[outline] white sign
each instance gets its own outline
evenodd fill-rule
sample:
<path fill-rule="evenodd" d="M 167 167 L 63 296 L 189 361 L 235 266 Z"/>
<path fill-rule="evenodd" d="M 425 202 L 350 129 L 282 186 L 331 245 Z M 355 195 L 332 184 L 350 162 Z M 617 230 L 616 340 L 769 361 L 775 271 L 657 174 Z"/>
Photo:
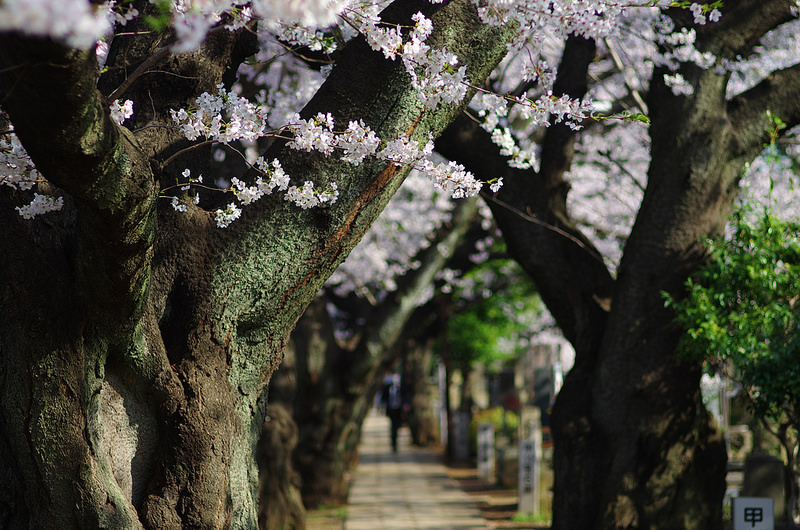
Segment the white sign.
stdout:
<path fill-rule="evenodd" d="M 481 423 L 478 427 L 478 438 L 477 442 L 478 458 L 478 477 L 484 480 L 491 481 L 494 474 L 494 465 L 495 461 L 494 452 L 494 428 L 492 424 L 486 423 Z"/>
<path fill-rule="evenodd" d="M 749 497 L 737 497 L 733 499 L 733 524 L 734 530 L 773 530 L 774 526 L 773 498 Z"/>
<path fill-rule="evenodd" d="M 539 512 L 539 497 L 538 493 L 539 485 L 539 460 L 540 444 L 534 439 L 520 440 L 519 453 L 519 457 L 518 512 L 524 514 L 534 514 Z"/>

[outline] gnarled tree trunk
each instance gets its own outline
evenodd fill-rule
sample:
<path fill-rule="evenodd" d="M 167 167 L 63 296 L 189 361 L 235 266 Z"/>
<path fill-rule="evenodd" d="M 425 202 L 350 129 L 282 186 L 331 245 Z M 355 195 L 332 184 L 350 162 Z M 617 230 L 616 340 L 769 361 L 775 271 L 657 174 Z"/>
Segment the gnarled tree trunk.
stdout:
<path fill-rule="evenodd" d="M 0 194 L 0 302 L 0 469 L 9 473 L 0 486 L 0 511 L 7 526 L 18 528 L 84 528 L 256 528 L 258 475 L 254 453 L 265 415 L 266 387 L 280 360 L 294 324 L 327 278 L 365 232 L 404 179 L 407 169 L 373 160 L 356 167 L 334 158 L 296 152 L 276 142 L 265 155 L 280 159 L 288 174 L 301 183 L 307 175 L 323 188 L 331 179 L 339 183 L 339 201 L 329 208 L 303 211 L 279 198 L 266 198 L 247 208 L 241 219 L 225 230 L 216 229 L 210 215 L 196 207 L 181 215 L 158 197 L 160 187 L 172 185 L 186 166 L 202 172 L 208 153 L 198 149 L 173 159 L 187 144 L 170 125 L 169 108 L 188 107 L 203 90 L 214 93 L 248 52 L 249 32 L 214 32 L 198 51 L 180 56 L 169 55 L 166 35 L 135 27 L 112 42 L 107 71 L 100 77 L 94 52 L 71 51 L 49 41 L 4 33 L 0 37 L 0 102 L 40 172 L 67 197 L 64 210 L 30 222 L 17 215 L 18 196 Z M 302 113 L 332 112 L 338 124 L 360 118 L 384 139 L 406 135 L 416 140 L 439 134 L 462 107 L 423 108 L 401 64 L 388 61 L 359 38 L 346 47 L 327 81 Z M 507 31 L 481 26 L 470 2 L 459 0 L 442 5 L 397 1 L 384 12 L 384 19 L 409 23 L 416 10 L 430 14 L 435 27 L 431 45 L 446 46 L 459 55 L 473 81 L 480 84 L 504 54 Z M 133 98 L 137 111 L 127 130 L 110 121 L 107 95 Z M 144 75 L 127 79 L 138 66 L 149 64 Z M 154 7 L 142 0 L 134 5 L 146 14 Z"/>

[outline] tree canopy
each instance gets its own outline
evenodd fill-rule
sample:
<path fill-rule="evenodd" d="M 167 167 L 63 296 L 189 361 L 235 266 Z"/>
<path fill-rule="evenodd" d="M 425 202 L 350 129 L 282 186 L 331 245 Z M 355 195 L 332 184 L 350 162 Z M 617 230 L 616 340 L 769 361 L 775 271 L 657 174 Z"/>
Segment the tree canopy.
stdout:
<path fill-rule="evenodd" d="M 787 124 L 776 136 L 783 139 L 800 121 L 798 54 L 769 54 L 797 46 L 797 9 L 792 0 L 740 0 L 718 4 L 483 0 L 364 2 L 345 0 L 169 0 L 165 1 L 3 0 L 0 4 L 0 226 L 0 300 L 13 310 L 0 312 L 0 504 L 14 526 L 44 527 L 58 520 L 66 527 L 255 527 L 258 478 L 253 452 L 264 420 L 268 381 L 283 357 L 293 326 L 330 276 L 367 231 L 413 168 L 455 198 L 484 193 L 514 258 L 524 267 L 577 354 L 554 413 L 556 528 L 673 527 L 688 519 L 701 528 L 719 528 L 721 447 L 698 398 L 699 363 L 676 362 L 677 334 L 659 292 L 676 292 L 703 258 L 699 237 L 716 235 L 725 223 L 744 168 L 758 156 L 771 133 L 767 109 Z M 621 131 L 603 144 L 609 181 L 629 184 L 637 191 L 621 193 L 627 211 L 599 227 L 587 202 L 568 203 L 574 149 L 591 152 L 591 137 L 603 124 Z M 597 198 L 611 195 L 601 173 L 575 184 Z M 575 144 L 581 127 L 587 143 Z M 445 159 L 430 158 L 434 147 Z"/>

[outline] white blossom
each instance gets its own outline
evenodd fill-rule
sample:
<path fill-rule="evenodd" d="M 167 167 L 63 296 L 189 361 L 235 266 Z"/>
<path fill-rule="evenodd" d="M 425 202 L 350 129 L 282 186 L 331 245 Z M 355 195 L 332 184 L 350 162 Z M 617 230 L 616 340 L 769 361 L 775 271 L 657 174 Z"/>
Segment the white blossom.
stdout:
<path fill-rule="evenodd" d="M 214 216 L 216 223 L 219 228 L 226 228 L 241 216 L 241 209 L 234 203 L 229 203 L 226 210 L 218 209 L 214 212 Z"/>
<path fill-rule="evenodd" d="M 226 90 L 220 83 L 217 87 L 218 93 L 215 95 L 205 92 L 195 99 L 196 107 L 190 110 L 182 109 L 171 109 L 170 113 L 173 120 L 187 139 L 196 140 L 201 137 L 226 143 L 238 140 L 254 140 L 263 136 L 267 128 L 263 110 L 257 105 L 231 91 Z"/>
<path fill-rule="evenodd" d="M 480 126 L 489 132 L 493 132 L 498 125 L 500 119 L 508 115 L 508 103 L 506 99 L 495 94 L 491 93 L 480 93 L 471 101 L 471 107 L 477 110 L 480 117 L 485 119 Z"/>
<path fill-rule="evenodd" d="M 350 121 L 346 129 L 336 131 L 332 114 L 320 113 L 305 121 L 296 114 L 320 86 L 326 75 L 285 54 L 283 42 L 329 53 L 337 47 L 328 26 L 347 21 L 334 29 L 338 39 L 360 34 L 390 61 L 399 57 L 422 103 L 429 108 L 463 101 L 469 87 L 469 66 L 447 48 L 433 48 L 427 41 L 433 30 L 432 21 L 419 12 L 412 16 L 413 26 L 400 26 L 383 22 L 378 14 L 384 3 L 349 0 L 253 0 L 168 0 L 169 18 L 177 39 L 173 52 L 190 52 L 202 42 L 210 28 L 219 24 L 232 32 L 257 19 L 262 46 L 256 63 L 271 65 L 260 71 L 259 66 L 243 66 L 241 75 L 264 89 L 252 102 L 218 84 L 216 93 L 201 93 L 190 107 L 170 110 L 171 119 L 189 141 L 206 140 L 223 143 L 244 142 L 244 156 L 260 173 L 254 181 L 245 182 L 235 176 L 221 187 L 235 196 L 235 202 L 213 214 L 220 226 L 227 226 L 241 215 L 241 208 L 278 189 L 286 199 L 303 208 L 334 203 L 339 194 L 335 181 L 320 191 L 311 180 L 295 187 L 276 159 L 269 163 L 258 157 L 254 140 L 283 131 L 292 135 L 287 145 L 295 149 L 339 156 L 342 161 L 358 165 L 368 156 L 412 167 L 454 197 L 475 195 L 484 184 L 457 163 L 430 161 L 433 144 L 405 138 L 381 138 L 361 120 Z M 532 139 L 535 128 L 562 122 L 575 129 L 592 113 L 591 103 L 553 95 L 550 91 L 556 74 L 551 66 L 559 55 L 548 50 L 548 43 L 572 33 L 598 39 L 639 38 L 647 32 L 651 47 L 641 53 L 642 61 L 633 60 L 637 80 L 646 79 L 653 64 L 663 64 L 675 70 L 684 62 L 694 62 L 705 69 L 718 64 L 713 54 L 699 52 L 694 45 L 696 34 L 690 27 L 676 31 L 670 20 L 651 15 L 658 10 L 635 8 L 642 2 L 630 0 L 610 3 L 594 0 L 575 2 L 545 2 L 541 0 L 472 0 L 485 24 L 518 27 L 510 59 L 503 63 L 508 83 L 537 82 L 537 89 L 514 97 L 482 92 L 470 105 L 514 168 L 537 168 L 537 146 Z M 95 49 L 100 65 L 105 61 L 109 42 L 98 41 L 115 24 L 124 25 L 140 13 L 113 0 L 95 8 L 86 0 L 0 0 L 0 28 L 61 39 L 69 45 Z M 13 136 L 0 142 L 0 183 L 26 191 L 41 178 Z M 199 195 L 189 191 L 203 180 L 186 169 L 180 186 L 183 198 L 172 197 L 173 207 L 185 211 L 189 200 L 197 204 Z M 716 21 L 721 14 L 700 4 L 688 6 L 697 24 Z M 132 101 L 114 101 L 109 112 L 118 125 L 133 114 Z M 664 77 L 676 93 L 690 94 L 691 86 L 677 73 Z M 488 181 L 493 193 L 502 185 L 502 178 Z M 221 162 L 226 152 L 216 148 L 213 159 Z M 617 32 L 622 23 L 636 30 Z M 498 91 L 507 94 L 515 92 L 512 85 Z M 656 54 L 653 43 L 667 51 Z M 666 6 L 666 0 L 655 3 Z"/>
<path fill-rule="evenodd" d="M 43 214 L 52 211 L 59 211 L 63 206 L 63 198 L 61 197 L 56 198 L 46 195 L 44 195 L 34 192 L 34 199 L 28 204 L 24 206 L 15 208 L 24 219 L 31 219 L 37 215 Z"/>
<path fill-rule="evenodd" d="M 670 74 L 666 74 L 663 76 L 665 84 L 669 87 L 675 95 L 690 95 L 694 92 L 694 87 L 686 81 L 680 73 Z"/>
<path fill-rule="evenodd" d="M 185 202 L 176 196 L 171 197 L 171 205 L 175 211 L 180 212 L 186 212 L 188 208 Z"/>
<path fill-rule="evenodd" d="M 95 8 L 86 0 L 3 0 L 0 4 L 0 31 L 17 30 L 33 36 L 46 36 L 61 40 L 70 46 L 82 49 L 92 49 L 97 41 L 112 28 L 106 11 Z"/>
<path fill-rule="evenodd" d="M 133 102 L 130 100 L 126 100 L 121 105 L 119 99 L 110 105 L 110 114 L 112 119 L 117 125 L 121 125 L 126 120 L 133 114 Z"/>
<path fill-rule="evenodd" d="M 328 203 L 333 204 L 338 199 L 338 187 L 333 182 L 330 190 L 322 192 L 318 192 L 314 187 L 314 183 L 310 181 L 305 181 L 303 187 L 291 186 L 286 193 L 285 200 L 292 202 L 303 209 L 310 209 L 324 203 Z"/>
<path fill-rule="evenodd" d="M 336 141 L 336 147 L 342 149 L 344 153 L 341 159 L 356 165 L 360 164 L 365 157 L 374 155 L 380 145 L 380 140 L 376 135 L 369 127 L 364 125 L 363 120 L 356 121 L 350 121 L 347 129 L 344 134 L 337 136 Z"/>
<path fill-rule="evenodd" d="M 426 157 L 433 151 L 433 142 L 431 138 L 422 148 L 419 143 L 411 141 L 405 136 L 389 141 L 384 149 L 379 152 L 377 156 L 381 158 L 402 164 L 412 165 L 417 161 Z"/>
<path fill-rule="evenodd" d="M 304 120 L 297 118 L 295 122 L 290 124 L 287 128 L 295 137 L 286 145 L 297 150 L 310 151 L 317 150 L 327 155 L 332 153 L 336 142 L 333 131 L 334 122 L 331 115 L 319 113 L 317 116 L 308 120 Z"/>

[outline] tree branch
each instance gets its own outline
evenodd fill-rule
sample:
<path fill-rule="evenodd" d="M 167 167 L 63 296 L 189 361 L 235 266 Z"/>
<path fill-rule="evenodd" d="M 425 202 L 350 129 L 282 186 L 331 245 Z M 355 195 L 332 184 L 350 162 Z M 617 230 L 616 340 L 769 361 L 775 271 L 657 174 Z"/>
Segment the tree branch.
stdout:
<path fill-rule="evenodd" d="M 794 18 L 791 10 L 797 4 L 790 0 L 743 0 L 745 1 L 726 2 L 722 9 L 723 15 L 719 21 L 697 27 L 698 41 L 698 48 L 704 51 L 709 50 L 719 57 L 733 59 L 739 56 L 747 56 L 752 53 L 753 48 L 764 35 L 778 26 Z M 683 9 L 672 9 L 672 16 L 686 25 L 692 25 L 690 11 Z"/>
<path fill-rule="evenodd" d="M 39 170 L 48 180 L 70 194 L 78 210 L 78 268 L 82 294 L 93 303 L 106 300 L 114 314 L 129 318 L 141 308 L 149 279 L 149 261 L 153 239 L 154 205 L 157 192 L 147 159 L 140 151 L 132 135 L 112 123 L 103 97 L 95 88 L 97 65 L 93 52 L 66 49 L 50 41 L 4 34 L 0 36 L 0 67 L 5 68 L 21 65 L 0 78 L 0 103 L 7 112 L 21 141 Z M 41 134 L 45 129 L 56 134 Z"/>
<path fill-rule="evenodd" d="M 482 178 L 503 176 L 505 185 L 495 197 L 486 199 L 503 231 L 512 254 L 523 266 L 536 284 L 545 302 L 567 338 L 575 344 L 594 318 L 603 315 L 609 307 L 613 280 L 594 246 L 571 221 L 566 210 L 567 186 L 563 178 L 571 163 L 574 134 L 566 126 L 554 125 L 547 130 L 543 144 L 541 169 L 538 174 L 508 167 L 507 160 L 499 155 L 499 148 L 491 142 L 489 135 L 470 120 L 461 117 L 450 127 L 437 144 L 437 150 L 446 157 L 459 161 Z M 586 70 L 594 55 L 594 44 L 583 39 L 569 38 L 560 65 L 554 93 L 581 97 L 586 91 Z"/>
<path fill-rule="evenodd" d="M 789 68 L 774 72 L 756 86 L 731 100 L 728 104 L 728 115 L 738 140 L 738 152 L 747 159 L 753 159 L 769 142 L 774 125 L 766 114 L 768 110 L 781 120 L 788 126 L 778 134 L 784 134 L 800 123 L 800 65 L 795 65 Z"/>
<path fill-rule="evenodd" d="M 377 160 L 366 160 L 358 166 L 343 162 L 337 156 L 325 157 L 317 153 L 304 153 L 289 149 L 276 142 L 266 155 L 267 159 L 278 158 L 294 182 L 313 180 L 316 187 L 324 187 L 331 181 L 337 181 L 340 195 L 337 202 L 328 208 L 302 211 L 278 198 L 263 199 L 243 212 L 242 219 L 217 237 L 237 242 L 229 246 L 223 241 L 214 248 L 223 248 L 225 267 L 221 274 L 233 284 L 244 276 L 253 276 L 258 269 L 258 276 L 267 280 L 262 293 L 246 313 L 248 325 L 275 325 L 277 314 L 299 315 L 330 274 L 361 238 L 405 178 L 409 169 Z M 301 114 L 307 118 L 319 112 L 331 112 L 338 125 L 361 119 L 385 140 L 406 136 L 413 141 L 427 142 L 429 133 L 436 137 L 467 104 L 471 94 L 458 105 L 440 105 L 434 109 L 425 109 L 400 61 L 387 61 L 381 53 L 371 50 L 362 37 L 346 46 L 329 77 Z M 514 28 L 494 28 L 481 23 L 470 1 L 456 0 L 435 6 L 421 1 L 396 1 L 381 15 L 383 20 L 410 25 L 413 13 L 421 11 L 431 17 L 435 29 L 429 40 L 432 47 L 445 47 L 459 56 L 459 64 L 465 64 L 470 81 L 479 85 L 506 53 L 505 44 L 511 37 Z M 285 264 L 290 257 L 296 261 L 298 255 L 304 256 L 300 262 L 313 264 L 307 269 L 288 268 Z M 219 292 L 220 300 L 241 296 L 235 288 Z M 293 233 L 275 233 L 275 226 L 287 227 Z"/>

